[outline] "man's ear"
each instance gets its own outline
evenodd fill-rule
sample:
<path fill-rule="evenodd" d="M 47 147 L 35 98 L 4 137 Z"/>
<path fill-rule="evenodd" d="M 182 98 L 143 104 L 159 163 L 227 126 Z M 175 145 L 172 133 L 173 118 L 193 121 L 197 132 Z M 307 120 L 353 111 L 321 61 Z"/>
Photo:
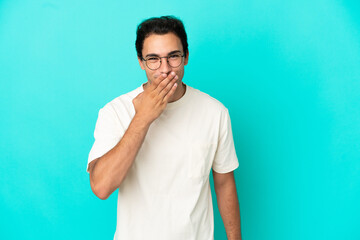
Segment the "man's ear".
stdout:
<path fill-rule="evenodd" d="M 138 59 L 140 66 L 142 70 L 145 70 L 145 67 L 143 62 L 138 56 Z"/>
<path fill-rule="evenodd" d="M 187 65 L 189 56 L 189 52 L 188 50 L 184 60 L 184 65 Z"/>

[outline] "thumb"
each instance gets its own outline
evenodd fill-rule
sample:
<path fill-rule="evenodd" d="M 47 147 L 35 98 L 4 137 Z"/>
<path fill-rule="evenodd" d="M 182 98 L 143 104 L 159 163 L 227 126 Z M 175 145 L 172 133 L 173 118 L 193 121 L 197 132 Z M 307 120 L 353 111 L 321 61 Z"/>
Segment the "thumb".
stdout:
<path fill-rule="evenodd" d="M 141 97 L 143 94 L 143 92 L 139 93 L 135 98 L 136 99 L 142 98 Z"/>
<path fill-rule="evenodd" d="M 142 92 L 136 96 L 132 101 L 134 103 L 138 101 L 142 98 L 143 92 Z"/>

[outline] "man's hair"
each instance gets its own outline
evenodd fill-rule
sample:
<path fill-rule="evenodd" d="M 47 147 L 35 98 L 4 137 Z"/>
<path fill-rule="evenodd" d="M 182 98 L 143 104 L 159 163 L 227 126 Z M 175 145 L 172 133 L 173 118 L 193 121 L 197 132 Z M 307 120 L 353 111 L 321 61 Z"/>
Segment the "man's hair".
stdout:
<path fill-rule="evenodd" d="M 173 16 L 162 16 L 160 17 L 156 17 L 147 19 L 142 22 L 138 25 L 136 34 L 137 36 L 135 44 L 138 57 L 142 59 L 142 51 L 145 38 L 152 34 L 156 34 L 163 35 L 169 33 L 173 33 L 180 38 L 183 48 L 184 53 L 186 57 L 188 50 L 188 46 L 187 37 L 184 26 L 181 20 Z"/>

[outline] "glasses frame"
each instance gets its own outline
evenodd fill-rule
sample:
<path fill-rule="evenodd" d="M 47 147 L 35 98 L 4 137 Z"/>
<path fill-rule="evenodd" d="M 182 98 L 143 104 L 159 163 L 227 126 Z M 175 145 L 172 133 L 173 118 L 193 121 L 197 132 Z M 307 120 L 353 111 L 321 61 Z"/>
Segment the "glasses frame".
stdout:
<path fill-rule="evenodd" d="M 179 65 L 175 67 L 176 66 L 171 66 L 169 62 L 169 57 L 173 56 L 174 55 L 178 55 L 176 54 L 171 54 L 171 55 L 163 57 L 155 56 L 151 56 L 153 57 L 160 58 L 160 63 L 159 67 L 154 69 L 149 67 L 147 61 L 150 59 L 144 59 L 142 56 L 142 60 L 145 61 L 145 65 L 151 70 L 156 70 L 160 68 L 162 64 L 162 58 L 166 58 L 167 64 L 171 67 L 175 68 L 180 66 L 183 62 L 183 58 L 185 57 L 185 54 L 179 54 L 181 58 L 182 58 L 180 63 Z"/>

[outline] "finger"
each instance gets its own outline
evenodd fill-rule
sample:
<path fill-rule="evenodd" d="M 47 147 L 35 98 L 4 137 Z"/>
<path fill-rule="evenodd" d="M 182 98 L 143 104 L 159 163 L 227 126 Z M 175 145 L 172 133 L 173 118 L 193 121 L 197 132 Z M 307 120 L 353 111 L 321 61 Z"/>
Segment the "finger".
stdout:
<path fill-rule="evenodd" d="M 156 89 L 161 82 L 165 79 L 166 79 L 167 75 L 168 74 L 162 73 L 164 74 L 161 74 L 153 81 L 149 84 L 150 86 L 150 90 L 152 90 Z"/>
<path fill-rule="evenodd" d="M 142 91 L 141 93 L 139 93 L 135 98 L 134 97 L 132 101 L 133 103 L 139 100 L 141 97 L 143 93 Z"/>
<path fill-rule="evenodd" d="M 143 94 L 143 92 L 139 93 L 135 98 L 141 98 L 141 97 Z"/>
<path fill-rule="evenodd" d="M 177 74 L 162 90 L 159 94 L 160 97 L 163 98 L 164 98 L 167 93 L 172 89 L 173 85 L 177 82 L 178 78 Z"/>
<path fill-rule="evenodd" d="M 163 100 L 163 102 L 167 103 L 169 98 L 175 93 L 176 89 L 178 84 L 176 82 L 172 87 L 170 91 L 166 94 Z"/>
<path fill-rule="evenodd" d="M 161 91 L 165 88 L 166 88 L 169 83 L 171 83 L 172 79 L 173 81 L 175 77 L 176 79 L 176 75 L 175 72 L 171 72 L 157 87 L 156 89 L 159 94 L 160 94 Z"/>

